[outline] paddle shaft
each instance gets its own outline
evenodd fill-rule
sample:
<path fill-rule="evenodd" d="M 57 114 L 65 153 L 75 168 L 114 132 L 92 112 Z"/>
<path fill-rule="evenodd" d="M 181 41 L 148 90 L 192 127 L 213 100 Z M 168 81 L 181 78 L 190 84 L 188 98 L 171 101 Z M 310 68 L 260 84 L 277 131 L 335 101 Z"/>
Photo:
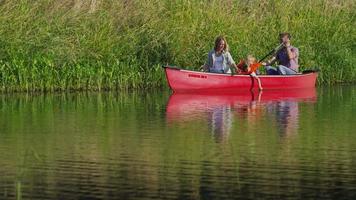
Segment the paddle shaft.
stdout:
<path fill-rule="evenodd" d="M 281 44 L 280 44 L 275 48 L 272 50 L 266 55 L 261 59 L 258 61 L 260 63 L 268 57 L 276 52 L 277 52 L 282 48 L 280 47 L 284 46 L 282 42 Z"/>

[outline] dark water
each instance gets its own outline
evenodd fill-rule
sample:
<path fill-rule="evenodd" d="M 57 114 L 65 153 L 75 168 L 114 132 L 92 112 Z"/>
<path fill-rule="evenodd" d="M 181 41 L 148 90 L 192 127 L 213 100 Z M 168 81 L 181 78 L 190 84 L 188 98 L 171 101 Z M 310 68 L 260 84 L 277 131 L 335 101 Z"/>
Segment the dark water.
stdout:
<path fill-rule="evenodd" d="M 0 95 L 0 199 L 356 199 L 356 87 L 339 87 L 314 90 L 253 93 L 247 92 L 228 95 L 170 95 L 168 91 L 155 91 L 124 93 L 94 93 L 43 95 Z"/>

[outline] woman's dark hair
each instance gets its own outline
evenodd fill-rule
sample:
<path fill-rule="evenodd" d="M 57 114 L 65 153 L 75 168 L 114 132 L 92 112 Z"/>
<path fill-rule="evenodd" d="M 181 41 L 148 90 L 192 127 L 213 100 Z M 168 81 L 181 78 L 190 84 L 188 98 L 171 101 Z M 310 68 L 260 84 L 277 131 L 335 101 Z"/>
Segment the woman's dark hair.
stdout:
<path fill-rule="evenodd" d="M 291 34 L 287 32 L 283 32 L 279 34 L 279 38 L 280 42 L 286 35 L 290 40 L 291 38 Z"/>
<path fill-rule="evenodd" d="M 228 45 L 226 40 L 225 37 L 221 36 L 218 36 L 215 41 L 214 51 L 215 50 L 216 52 L 218 48 L 221 41 L 224 41 L 225 43 L 224 47 L 224 51 L 228 51 L 229 49 L 228 50 Z"/>

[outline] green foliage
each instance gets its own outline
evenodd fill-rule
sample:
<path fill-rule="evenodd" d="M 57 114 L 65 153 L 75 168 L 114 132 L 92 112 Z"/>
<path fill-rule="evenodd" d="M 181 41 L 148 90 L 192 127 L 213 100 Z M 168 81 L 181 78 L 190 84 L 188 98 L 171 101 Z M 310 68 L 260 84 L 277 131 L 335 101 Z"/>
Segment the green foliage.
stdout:
<path fill-rule="evenodd" d="M 250 54 L 260 57 L 276 45 L 278 33 L 284 31 L 292 32 L 293 44 L 300 48 L 302 69 L 320 67 L 319 83 L 352 82 L 356 81 L 356 71 L 352 64 L 356 62 L 355 49 L 356 34 L 355 29 L 355 4 L 354 0 L 336 1 L 277 0 L 271 1 L 202 1 L 134 0 L 130 1 L 98 0 L 87 1 L 83 0 L 23 0 L 19 1 L 1 0 L 0 6 L 0 86 L 2 91 L 22 91 L 87 90 L 94 90 L 159 87 L 165 85 L 164 74 L 160 66 L 168 63 L 186 68 L 197 68 L 205 62 L 207 52 L 212 48 L 215 37 L 221 34 L 227 37 L 233 57 L 238 60 Z"/>

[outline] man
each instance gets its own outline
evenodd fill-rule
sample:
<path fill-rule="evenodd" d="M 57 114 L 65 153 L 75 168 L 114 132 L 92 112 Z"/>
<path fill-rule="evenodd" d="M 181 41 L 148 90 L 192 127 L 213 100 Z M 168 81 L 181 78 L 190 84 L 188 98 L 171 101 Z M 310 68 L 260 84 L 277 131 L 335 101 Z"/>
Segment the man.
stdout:
<path fill-rule="evenodd" d="M 290 75 L 297 74 L 298 72 L 299 65 L 298 64 L 299 51 L 297 47 L 292 46 L 290 42 L 291 38 L 290 34 L 286 32 L 282 33 L 280 33 L 279 37 L 280 41 L 283 45 L 283 49 L 282 47 L 277 53 L 275 57 L 274 57 L 266 63 L 261 63 L 266 66 L 265 67 L 267 71 L 267 74 L 272 75 Z M 270 66 L 272 64 L 277 61 L 279 65 L 275 68 Z"/>

